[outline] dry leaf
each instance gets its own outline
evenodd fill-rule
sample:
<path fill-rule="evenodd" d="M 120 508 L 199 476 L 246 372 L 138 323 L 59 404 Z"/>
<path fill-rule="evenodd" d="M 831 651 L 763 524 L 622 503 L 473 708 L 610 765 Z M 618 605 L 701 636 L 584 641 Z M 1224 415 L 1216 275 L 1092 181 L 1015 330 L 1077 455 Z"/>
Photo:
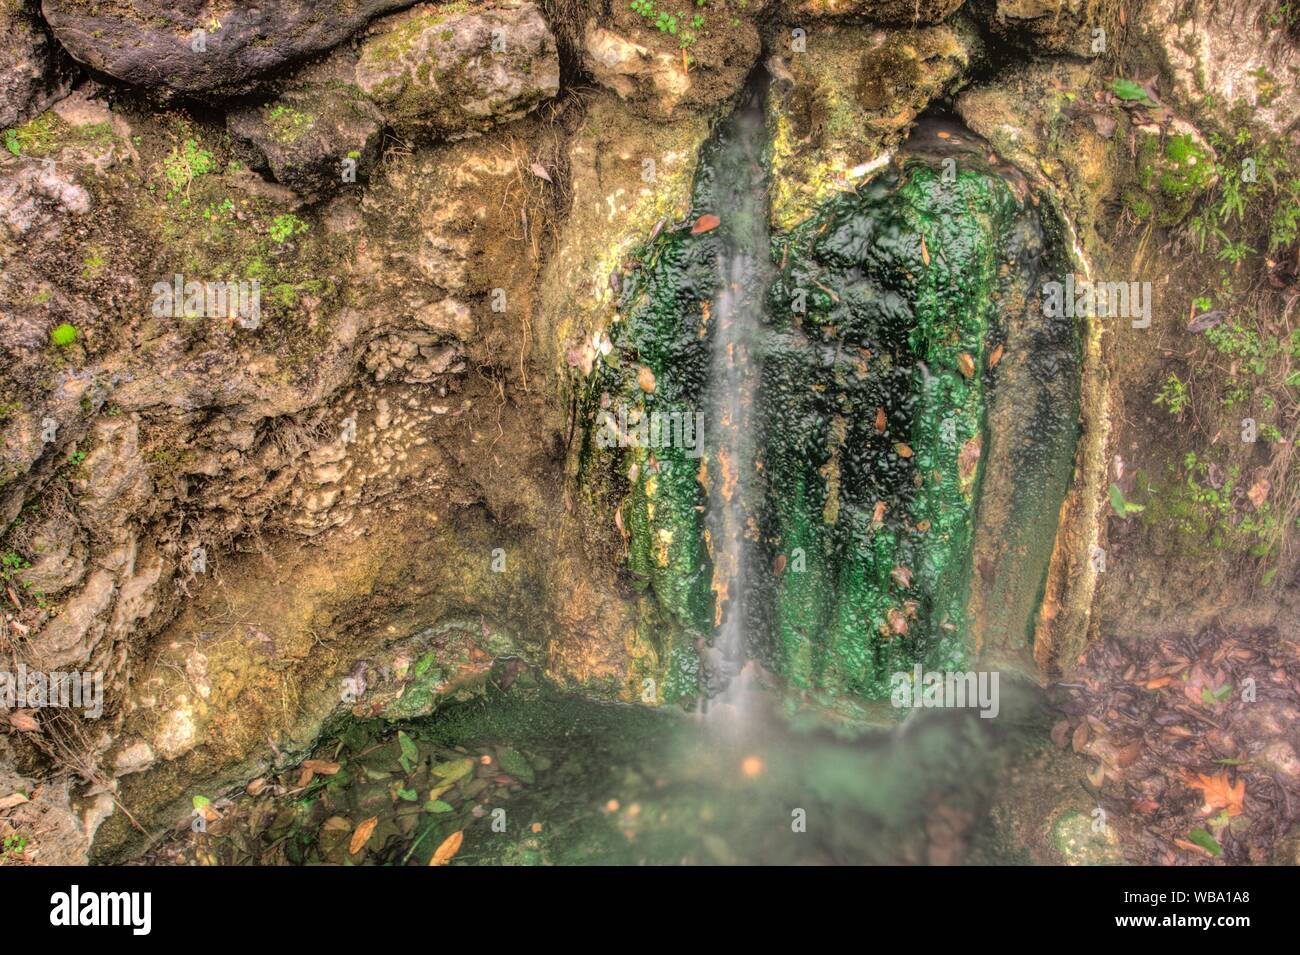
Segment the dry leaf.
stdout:
<path fill-rule="evenodd" d="M 973 358 L 969 353 L 960 352 L 957 359 L 958 368 L 963 377 L 970 379 L 974 377 L 975 371 L 975 363 Z"/>
<path fill-rule="evenodd" d="M 882 525 L 887 506 L 884 501 L 877 501 L 873 510 L 873 524 L 877 526 Z"/>
<path fill-rule="evenodd" d="M 913 450 L 909 445 L 900 442 L 895 445 L 896 452 L 900 457 L 909 458 L 913 456 Z"/>
<path fill-rule="evenodd" d="M 463 831 L 457 831 L 445 839 L 436 850 L 429 862 L 429 866 L 441 866 L 446 864 L 459 850 L 463 841 Z"/>
<path fill-rule="evenodd" d="M 1077 753 L 1082 752 L 1087 744 L 1089 735 L 1088 723 L 1084 722 L 1075 728 L 1072 738 L 1072 749 Z"/>
<path fill-rule="evenodd" d="M 717 228 L 720 224 L 720 218 L 714 214 L 704 214 L 697 219 L 691 231 L 691 234 L 699 234 L 707 232 Z"/>
<path fill-rule="evenodd" d="M 246 787 L 246 792 L 251 796 L 258 796 L 265 788 L 268 782 L 263 778 L 259 777 L 251 781 Z"/>
<path fill-rule="evenodd" d="M 920 248 L 922 260 L 927 267 L 931 261 L 924 235 L 921 236 Z"/>
<path fill-rule="evenodd" d="M 1202 815 L 1211 815 L 1220 810 L 1226 810 L 1229 816 L 1239 816 L 1244 810 L 1245 780 L 1240 778 L 1234 786 L 1228 781 L 1228 773 L 1225 771 L 1215 776 L 1187 773 L 1184 778 L 1192 788 L 1200 789 L 1204 797 L 1204 804 L 1201 808 Z"/>
<path fill-rule="evenodd" d="M 773 576 L 780 576 L 783 572 L 787 565 L 787 559 L 784 554 L 779 554 L 773 561 L 772 570 Z"/>
<path fill-rule="evenodd" d="M 375 830 L 378 820 L 378 816 L 372 816 L 358 824 L 352 835 L 349 845 L 349 853 L 354 855 L 360 852 L 365 846 Z"/>
<path fill-rule="evenodd" d="M 552 178 L 545 168 L 539 162 L 533 162 L 530 166 L 530 171 L 539 178 L 549 183 L 552 182 Z"/>
<path fill-rule="evenodd" d="M 875 427 L 878 433 L 882 433 L 886 430 L 887 420 L 885 409 L 879 406 L 876 411 L 875 423 Z"/>
<path fill-rule="evenodd" d="M 1059 748 L 1063 748 L 1068 744 L 1070 735 L 1069 721 L 1064 719 L 1057 722 L 1051 729 L 1050 736 L 1054 744 Z"/>
<path fill-rule="evenodd" d="M 31 712 L 26 710 L 16 710 L 8 716 L 9 723 L 16 729 L 23 732 L 36 732 L 39 728 L 39 724 L 31 714 Z"/>
<path fill-rule="evenodd" d="M 638 371 L 637 382 L 642 391 L 648 393 L 652 393 L 656 387 L 656 378 L 652 370 L 647 366 L 641 366 Z"/>
<path fill-rule="evenodd" d="M 911 586 L 912 572 L 909 568 L 902 566 L 895 566 L 891 572 L 891 577 L 901 588 L 906 589 Z"/>
<path fill-rule="evenodd" d="M 991 370 L 999 363 L 1004 353 L 1004 345 L 1000 342 L 992 351 L 988 360 L 988 366 Z"/>
<path fill-rule="evenodd" d="M 1263 506 L 1267 499 L 1272 486 L 1268 479 L 1261 479 L 1254 484 L 1246 494 L 1256 509 Z"/>
<path fill-rule="evenodd" d="M 324 760 L 311 759 L 303 762 L 302 767 L 320 775 L 334 775 L 341 769 L 340 764 Z"/>
<path fill-rule="evenodd" d="M 887 615 L 888 619 L 888 629 L 893 634 L 902 636 L 907 634 L 908 630 L 908 624 L 905 615 L 899 609 L 891 607 L 888 611 Z"/>
<path fill-rule="evenodd" d="M 0 798 L 0 811 L 4 811 L 15 807 L 29 801 L 28 797 L 22 793 L 15 792 L 7 796 Z"/>

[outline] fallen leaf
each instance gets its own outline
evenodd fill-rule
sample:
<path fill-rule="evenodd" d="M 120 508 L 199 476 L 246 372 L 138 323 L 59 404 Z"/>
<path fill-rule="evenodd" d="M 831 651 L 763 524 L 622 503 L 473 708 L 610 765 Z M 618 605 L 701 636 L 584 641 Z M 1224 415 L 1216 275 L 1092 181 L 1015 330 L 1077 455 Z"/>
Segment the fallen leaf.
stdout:
<path fill-rule="evenodd" d="M 891 572 L 891 577 L 901 588 L 906 589 L 911 586 L 912 572 L 909 568 L 902 566 L 895 566 Z"/>
<path fill-rule="evenodd" d="M 888 629 L 893 634 L 901 636 L 906 635 L 908 631 L 908 624 L 905 615 L 899 609 L 891 607 L 888 611 L 887 615 L 888 619 Z"/>
<path fill-rule="evenodd" d="M 772 570 L 773 576 L 780 576 L 787 565 L 787 559 L 784 554 L 780 554 L 773 561 Z"/>
<path fill-rule="evenodd" d="M 878 407 L 876 411 L 875 423 L 875 427 L 878 433 L 884 433 L 887 425 L 887 417 L 884 407 Z"/>
<path fill-rule="evenodd" d="M 900 442 L 895 444 L 896 453 L 901 457 L 908 458 L 912 457 L 913 451 L 909 445 Z"/>
<path fill-rule="evenodd" d="M 1074 731 L 1072 737 L 1072 749 L 1077 753 L 1082 752 L 1088 741 L 1089 734 L 1088 723 L 1082 722 Z"/>
<path fill-rule="evenodd" d="M 441 866 L 446 864 L 459 850 L 463 841 L 463 831 L 457 831 L 446 838 L 438 847 L 429 862 L 429 866 Z"/>
<path fill-rule="evenodd" d="M 355 855 L 363 849 L 371 837 L 376 827 L 378 820 L 378 816 L 372 816 L 358 824 L 352 835 L 349 845 L 349 853 Z"/>
<path fill-rule="evenodd" d="M 325 760 L 310 759 L 303 762 L 302 767 L 320 775 L 333 775 L 338 773 L 340 769 L 340 764 Z"/>
<path fill-rule="evenodd" d="M 873 524 L 877 526 L 882 525 L 887 506 L 884 501 L 877 501 L 873 510 Z"/>
<path fill-rule="evenodd" d="M 712 230 L 716 228 L 720 225 L 720 218 L 714 214 L 704 214 L 699 217 L 691 230 L 691 234 L 701 234 Z"/>
<path fill-rule="evenodd" d="M 1190 333 L 1200 333 L 1217 326 L 1225 316 L 1224 312 L 1216 309 L 1204 312 L 1192 318 L 1187 329 Z"/>
<path fill-rule="evenodd" d="M 251 796 L 258 796 L 265 788 L 268 782 L 263 778 L 260 777 L 251 781 L 246 788 L 246 792 Z"/>
<path fill-rule="evenodd" d="M 1219 810 L 1225 810 L 1230 817 L 1240 815 L 1244 810 L 1245 780 L 1240 778 L 1234 786 L 1229 782 L 1228 773 L 1225 771 L 1215 776 L 1187 773 L 1184 777 L 1191 787 L 1203 791 L 1204 803 L 1200 810 L 1203 815 L 1210 815 Z"/>
<path fill-rule="evenodd" d="M 648 393 L 652 393 L 656 387 L 656 377 L 651 369 L 647 366 L 641 366 L 638 371 L 637 382 L 642 391 Z"/>
<path fill-rule="evenodd" d="M 1055 745 L 1059 748 L 1063 748 L 1069 743 L 1070 733 L 1069 721 L 1063 719 L 1054 724 L 1050 732 L 1050 737 Z"/>
<path fill-rule="evenodd" d="M 988 360 L 988 366 L 991 370 L 999 363 L 1004 353 L 1004 344 L 1000 343 L 992 350 Z"/>
<path fill-rule="evenodd" d="M 962 352 L 958 354 L 957 362 L 958 368 L 961 374 L 968 380 L 974 377 L 975 371 L 975 363 L 973 357 L 968 353 Z"/>
<path fill-rule="evenodd" d="M 552 178 L 545 168 L 539 162 L 533 162 L 530 166 L 530 171 L 539 178 L 549 183 L 552 182 Z"/>
<path fill-rule="evenodd" d="M 1248 490 L 1247 495 L 1254 507 L 1258 509 L 1263 506 L 1267 499 L 1272 486 L 1268 479 L 1260 479 Z"/>
<path fill-rule="evenodd" d="M 15 792 L 7 796 L 0 798 L 0 811 L 8 810 L 29 801 L 28 797 L 22 793 Z"/>
<path fill-rule="evenodd" d="M 931 260 L 924 235 L 921 235 L 920 250 L 923 263 L 927 266 L 929 265 Z"/>
<path fill-rule="evenodd" d="M 16 710 L 8 716 L 9 723 L 16 729 L 22 732 L 34 732 L 39 730 L 39 724 L 28 710 Z"/>

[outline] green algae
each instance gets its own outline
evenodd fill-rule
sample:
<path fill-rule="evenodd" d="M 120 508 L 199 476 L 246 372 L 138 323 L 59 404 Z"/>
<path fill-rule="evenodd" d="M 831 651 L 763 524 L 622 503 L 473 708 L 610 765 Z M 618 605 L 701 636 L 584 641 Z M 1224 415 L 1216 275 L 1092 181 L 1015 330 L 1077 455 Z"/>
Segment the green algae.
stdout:
<path fill-rule="evenodd" d="M 762 659 L 800 688 L 879 697 L 887 692 L 890 676 L 920 662 L 933 669 L 961 669 L 974 497 L 983 426 L 985 357 L 1001 335 L 997 302 L 1000 237 L 1008 230 L 1018 206 L 999 178 L 967 169 L 949 183 L 927 165 L 916 163 L 835 200 L 776 245 L 783 267 L 770 297 L 772 336 L 766 347 L 761 395 L 763 501 L 759 523 L 762 533 L 752 627 L 766 636 Z"/>

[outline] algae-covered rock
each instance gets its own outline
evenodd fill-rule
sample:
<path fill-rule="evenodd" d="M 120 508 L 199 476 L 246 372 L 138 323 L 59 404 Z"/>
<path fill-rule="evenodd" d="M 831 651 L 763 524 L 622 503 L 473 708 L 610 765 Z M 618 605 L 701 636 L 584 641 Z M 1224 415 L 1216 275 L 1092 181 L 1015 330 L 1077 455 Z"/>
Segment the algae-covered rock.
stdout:
<path fill-rule="evenodd" d="M 330 48 L 355 32 L 374 16 L 409 6 L 413 0 L 357 0 L 342 5 L 322 0 L 264 0 L 256 4 L 232 4 L 198 0 L 134 0 L 130 3 L 85 3 L 78 0 L 42 0 L 42 12 L 55 37 L 79 61 L 96 70 L 133 84 L 185 94 L 228 94 L 248 91 L 267 73 L 307 55 Z"/>
<path fill-rule="evenodd" d="M 1160 225 L 1175 225 L 1184 219 L 1200 197 L 1218 181 L 1214 153 L 1196 129 L 1184 121 L 1174 119 L 1168 128 L 1148 123 L 1134 124 L 1136 188 L 1130 187 L 1126 196 L 1129 206 L 1140 219 L 1154 217 Z"/>
<path fill-rule="evenodd" d="M 770 297 L 771 337 L 765 344 L 759 401 L 762 544 L 751 577 L 756 592 L 750 627 L 761 627 L 763 662 L 801 687 L 880 697 L 893 674 L 920 662 L 930 669 L 958 669 L 965 657 L 966 591 L 972 521 L 982 454 L 987 357 L 1006 334 L 1000 304 L 1017 277 L 999 268 L 1007 256 L 1001 245 L 1017 217 L 1018 204 L 1001 178 L 965 168 L 948 182 L 927 165 L 915 164 L 832 201 L 780 244 L 781 272 Z"/>
<path fill-rule="evenodd" d="M 960 18 L 939 26 L 910 30 L 884 30 L 855 24 L 830 24 L 807 37 L 801 52 L 785 41 L 768 64 L 777 80 L 767 103 L 771 133 L 772 219 L 779 232 L 791 228 L 837 191 L 850 187 L 877 168 L 886 151 L 897 144 L 911 122 L 932 100 L 954 89 L 977 48 L 978 37 L 972 25 Z"/>
<path fill-rule="evenodd" d="M 530 2 L 493 7 L 454 5 L 448 8 L 430 7 L 394 16 L 376 25 L 362 47 L 355 74 L 357 84 L 380 105 L 391 125 L 406 134 L 424 133 L 453 138 L 479 133 L 493 125 L 520 117 L 558 92 L 560 68 L 555 39 L 538 7 Z"/>
<path fill-rule="evenodd" d="M 5 0 L 0 5 L 0 129 L 25 122 L 41 112 L 70 90 L 73 77 L 72 65 L 64 52 L 51 41 L 40 25 L 35 12 L 36 4 L 21 0 Z"/>
<path fill-rule="evenodd" d="M 305 197 L 313 198 L 352 182 L 365 181 L 376 162 L 384 118 L 375 105 L 354 90 L 319 88 L 289 92 L 267 104 L 235 110 L 226 115 L 231 134 L 251 142 L 275 179 Z"/>

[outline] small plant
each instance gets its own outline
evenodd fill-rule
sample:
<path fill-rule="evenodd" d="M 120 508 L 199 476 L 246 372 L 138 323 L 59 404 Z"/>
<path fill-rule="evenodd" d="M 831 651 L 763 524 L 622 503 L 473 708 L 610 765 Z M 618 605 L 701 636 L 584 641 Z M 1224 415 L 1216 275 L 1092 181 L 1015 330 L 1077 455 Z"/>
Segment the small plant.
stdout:
<path fill-rule="evenodd" d="M 1188 386 L 1175 374 L 1171 373 L 1154 400 L 1155 404 L 1163 406 L 1173 416 L 1181 415 L 1190 402 L 1190 392 Z"/>
<path fill-rule="evenodd" d="M 4 837 L 3 842 L 0 846 L 0 858 L 10 858 L 24 855 L 27 846 L 29 842 L 27 837 L 17 834 L 12 834 Z"/>
<path fill-rule="evenodd" d="M 310 228 L 309 224 L 291 213 L 285 213 L 274 217 L 270 226 L 269 235 L 277 244 L 282 244 L 294 236 L 305 233 Z"/>
<path fill-rule="evenodd" d="M 1130 514 L 1139 513 L 1145 510 L 1145 506 L 1136 504 L 1125 499 L 1122 491 L 1116 484 L 1112 483 L 1109 488 L 1109 499 L 1113 510 L 1120 518 L 1127 518 Z"/>
<path fill-rule="evenodd" d="M 59 325 L 51 331 L 50 336 L 51 342 L 58 347 L 65 348 L 70 346 L 76 342 L 80 335 L 78 330 L 74 325 L 65 322 Z"/>
<path fill-rule="evenodd" d="M 202 148 L 193 138 L 188 138 L 180 145 L 175 147 L 164 161 L 163 174 L 169 186 L 169 198 L 183 193 L 188 202 L 189 187 L 196 177 L 214 172 L 216 166 L 211 152 Z"/>

